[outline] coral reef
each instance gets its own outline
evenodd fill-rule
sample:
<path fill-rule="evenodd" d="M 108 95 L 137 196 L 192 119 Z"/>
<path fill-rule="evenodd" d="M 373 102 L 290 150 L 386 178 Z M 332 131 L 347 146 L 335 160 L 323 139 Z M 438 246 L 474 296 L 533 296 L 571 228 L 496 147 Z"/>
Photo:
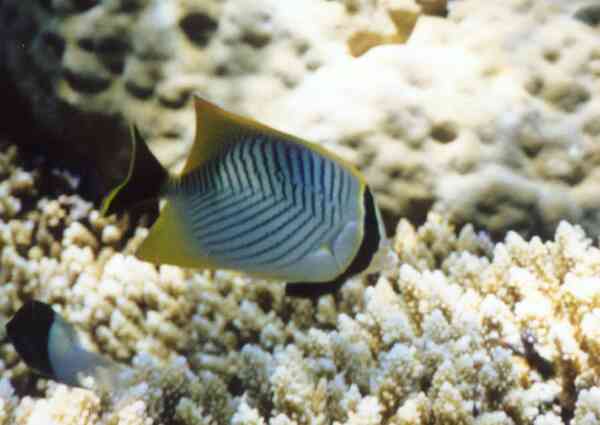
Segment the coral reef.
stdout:
<path fill-rule="evenodd" d="M 595 130 L 600 112 L 598 57 L 599 34 L 596 28 L 578 21 L 572 15 L 586 2 L 541 2 L 520 0 L 498 3 L 465 0 L 451 3 L 448 19 L 421 17 L 406 45 L 387 45 L 374 48 L 355 60 L 330 63 L 308 76 L 288 94 L 268 104 L 269 109 L 263 116 L 276 126 L 321 142 L 335 141 L 337 149 L 364 170 L 384 209 L 402 216 L 417 217 L 425 214 L 435 202 L 438 211 L 454 215 L 457 222 L 470 222 L 489 231 L 496 239 L 508 230 L 519 230 L 523 235 L 551 237 L 561 218 L 579 223 L 592 235 L 599 235 L 598 198 L 590 195 L 598 185 L 596 147 L 600 133 Z M 300 105 L 312 104 L 308 111 L 301 111 Z"/>
<path fill-rule="evenodd" d="M 25 299 L 36 298 L 50 303 L 77 328 L 85 345 L 132 367 L 123 371 L 117 388 L 74 389 L 48 382 L 26 369 L 8 343 L 0 343 L 0 425 L 45 423 L 56 424 L 309 424 L 327 423 L 366 424 L 590 424 L 600 422 L 600 313 L 600 249 L 593 247 L 581 228 L 562 222 L 552 241 L 542 242 L 537 236 L 528 241 L 512 231 L 502 243 L 494 244 L 486 233 L 476 233 L 469 224 L 458 231 L 443 217 L 433 212 L 419 229 L 402 219 L 379 274 L 349 280 L 338 294 L 313 301 L 285 299 L 281 284 L 252 279 L 230 272 L 205 273 L 165 266 L 157 269 L 129 255 L 147 231 L 142 227 L 130 228 L 127 217 L 102 219 L 90 204 L 73 193 L 78 181 L 66 173 L 23 165 L 14 146 L 0 148 L 0 324 L 9 318 Z"/>
<path fill-rule="evenodd" d="M 39 124 L 54 133 L 73 151 L 83 151 L 101 176 L 117 177 L 124 168 L 127 146 L 121 120 L 135 121 L 166 165 L 180 164 L 193 138 L 193 114 L 188 99 L 194 90 L 225 107 L 331 147 L 364 170 L 388 216 L 422 220 L 432 204 L 461 223 L 470 222 L 500 239 L 506 230 L 518 230 L 524 235 L 552 236 L 561 218 L 581 224 L 590 235 L 600 235 L 599 201 L 595 193 L 598 182 L 599 101 L 600 56 L 596 6 L 585 0 L 509 0 L 501 3 L 466 0 L 449 1 L 447 18 L 422 14 L 445 15 L 446 1 L 433 0 L 306 0 L 301 3 L 272 0 L 185 1 L 127 0 L 81 1 L 70 0 L 29 2 L 6 0 L 0 6 L 0 56 L 23 98 L 30 102 Z"/>
<path fill-rule="evenodd" d="M 262 107 L 272 99 L 284 95 L 307 75 L 326 63 L 350 56 L 346 45 L 355 32 L 369 28 L 377 34 L 393 34 L 396 29 L 386 7 L 353 0 L 328 2 L 320 0 L 285 3 L 275 0 L 209 0 L 198 2 L 183 0 L 32 1 L 8 0 L 0 4 L 0 63 L 5 63 L 8 76 L 33 109 L 37 124 L 47 129 L 69 148 L 80 152 L 108 177 L 115 165 L 116 150 L 122 156 L 128 152 L 127 138 L 119 132 L 123 119 L 138 124 L 166 164 L 170 166 L 182 160 L 191 144 L 193 133 L 193 112 L 188 101 L 192 92 L 197 91 L 224 106 L 264 119 Z"/>
<path fill-rule="evenodd" d="M 211 273 L 142 263 L 131 255 L 146 234 L 146 218 L 131 224 L 129 216 L 104 218 L 79 193 L 79 177 L 20 158 L 16 148 L 0 141 L 0 424 L 105 424 L 109 425 L 190 424 L 491 424 L 582 425 L 600 423 L 600 253 L 587 236 L 600 236 L 598 146 L 600 139 L 600 42 L 597 5 L 578 0 L 481 2 L 473 0 L 451 1 L 447 19 L 444 1 L 381 0 L 306 0 L 300 3 L 277 0 L 168 1 L 156 0 L 4 0 L 0 5 L 0 64 L 35 113 L 36 123 L 89 159 L 105 176 L 114 176 L 124 153 L 123 120 L 136 121 L 166 165 L 178 167 L 193 137 L 190 92 L 197 91 L 229 108 L 334 149 L 364 171 L 381 204 L 398 226 L 379 273 L 349 280 L 338 294 L 314 301 L 285 299 L 283 285 L 222 271 Z M 46 301 L 78 329 L 84 345 L 126 365 L 115 389 L 89 382 L 89 389 L 70 388 L 47 381 L 28 370 L 4 338 L 2 325 L 29 298 Z M 396 217 L 423 218 L 433 208 L 420 228 Z"/>

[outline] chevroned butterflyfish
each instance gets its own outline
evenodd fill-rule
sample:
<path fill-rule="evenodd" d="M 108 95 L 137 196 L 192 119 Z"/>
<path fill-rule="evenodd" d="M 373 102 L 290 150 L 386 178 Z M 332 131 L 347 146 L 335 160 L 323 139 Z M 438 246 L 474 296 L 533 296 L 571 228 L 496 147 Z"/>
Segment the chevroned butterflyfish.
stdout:
<path fill-rule="evenodd" d="M 139 203 L 166 198 L 166 203 L 135 255 L 142 260 L 157 264 L 166 264 L 205 269 L 227 269 L 241 271 L 253 276 L 287 282 L 286 294 L 298 296 L 316 296 L 334 291 L 349 277 L 365 271 L 371 263 L 385 236 L 381 215 L 364 177 L 352 166 L 334 154 L 317 145 L 224 110 L 195 95 L 196 138 L 181 175 L 170 175 L 151 152 L 136 127 L 132 128 L 132 153 L 128 175 L 124 181 L 107 196 L 102 209 L 104 214 L 126 210 Z"/>
<path fill-rule="evenodd" d="M 27 366 L 46 377 L 71 386 L 84 386 L 84 378 L 92 377 L 96 386 L 102 385 L 108 388 L 113 387 L 118 374 L 123 367 L 107 359 L 82 347 L 72 325 L 67 322 L 47 304 L 37 301 L 28 301 L 20 308 L 6 325 L 6 331 L 9 339 L 15 349 Z"/>

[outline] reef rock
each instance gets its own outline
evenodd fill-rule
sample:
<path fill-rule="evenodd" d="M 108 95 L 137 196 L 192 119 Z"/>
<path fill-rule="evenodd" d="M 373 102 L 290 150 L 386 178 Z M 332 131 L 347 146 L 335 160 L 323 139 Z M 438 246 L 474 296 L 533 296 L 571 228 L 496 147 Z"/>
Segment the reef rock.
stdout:
<path fill-rule="evenodd" d="M 74 0 L 36 1 L 6 0 L 0 6 L 0 65 L 32 110 L 36 125 L 44 129 L 57 140 L 56 151 L 68 147 L 65 153 L 78 152 L 96 169 L 99 177 L 114 183 L 116 175 L 115 168 L 122 168 L 129 146 L 124 121 L 137 123 L 165 165 L 174 166 L 186 155 L 194 133 L 194 116 L 189 100 L 192 92 L 197 92 L 229 108 L 266 120 L 262 109 L 273 99 L 285 95 L 307 75 L 327 63 L 349 56 L 347 42 L 355 31 L 373 27 L 376 34 L 393 35 L 397 30 L 385 7 L 376 8 L 360 4 L 311 0 L 300 3 L 271 0 L 190 1 L 134 0 L 78 1 Z"/>
<path fill-rule="evenodd" d="M 596 148 L 600 140 L 597 122 L 600 116 L 600 71 L 598 67 L 600 39 L 598 30 L 571 17 L 577 8 L 575 3 L 521 1 L 501 2 L 456 1 L 452 3 L 448 20 L 421 18 L 406 45 L 387 45 L 372 49 L 359 58 L 330 64 L 309 75 L 288 95 L 269 103 L 269 122 L 288 131 L 325 143 L 333 140 L 341 152 L 364 170 L 384 210 L 411 217 L 424 214 L 435 203 L 439 211 L 455 215 L 460 222 L 471 222 L 499 237 L 509 228 L 527 234 L 551 235 L 561 218 L 580 223 L 593 235 L 600 234 L 600 220 L 597 214 L 600 197 L 593 195 L 600 186 Z"/>
<path fill-rule="evenodd" d="M 474 0 L 456 0 L 448 3 L 448 18 L 423 14 L 445 15 L 446 1 L 392 0 L 373 2 L 357 0 L 282 2 L 278 0 L 175 1 L 139 0 L 74 1 L 62 0 L 31 2 L 5 0 L 0 7 L 0 56 L 13 83 L 35 112 L 36 124 L 53 133 L 68 148 L 82 152 L 98 170 L 97 174 L 114 180 L 127 155 L 127 135 L 122 131 L 124 120 L 136 122 L 162 160 L 171 167 L 181 163 L 192 140 L 194 128 L 189 96 L 194 90 L 228 108 L 335 149 L 364 170 L 391 222 L 400 216 L 422 221 L 431 206 L 461 222 L 471 222 L 501 238 L 508 229 L 550 238 L 561 218 L 579 223 L 592 235 L 600 235 L 598 146 L 600 135 L 600 38 L 594 5 L 580 0 L 482 2 Z"/>

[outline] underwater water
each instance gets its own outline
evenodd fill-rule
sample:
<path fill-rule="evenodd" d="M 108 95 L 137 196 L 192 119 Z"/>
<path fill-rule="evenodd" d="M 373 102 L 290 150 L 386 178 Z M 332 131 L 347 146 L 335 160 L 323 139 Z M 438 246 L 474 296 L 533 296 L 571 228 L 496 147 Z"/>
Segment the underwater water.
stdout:
<path fill-rule="evenodd" d="M 1 0 L 0 5 L 0 81 L 4 114 L 0 124 L 0 424 L 478 424 L 600 424 L 600 235 L 598 151 L 600 140 L 600 6 L 592 0 L 439 1 L 279 0 Z M 127 183 L 133 152 L 129 127 L 134 124 L 159 165 L 174 176 L 212 164 L 186 187 L 183 176 L 169 193 L 164 175 L 147 161 L 134 170 L 140 177 L 115 214 L 102 214 L 102 200 L 116 184 Z M 194 201 L 203 179 L 226 192 L 238 182 L 268 188 L 288 179 L 290 198 L 307 208 L 288 218 L 274 205 L 218 195 L 209 202 Z M 221 238 L 194 246 L 184 220 L 211 213 L 210 225 L 217 226 L 219 198 L 234 221 L 220 221 L 224 234 L 244 239 L 244 262 L 231 244 L 216 258 Z M 290 297 L 285 276 L 315 278 L 314 286 L 338 277 L 332 289 L 314 297 Z M 174 193 L 186 207 L 165 219 L 161 235 L 150 226 L 161 221 L 157 203 L 127 204 Z M 34 316 L 6 329 L 4 325 L 33 299 L 45 304 L 62 325 Z M 252 141 L 219 160 L 217 143 L 240 138 L 238 129 Z M 273 218 L 242 237 L 227 226 L 249 226 L 259 211 Z M 282 275 L 276 267 L 293 262 L 295 241 L 306 243 L 306 256 Z M 195 95 L 225 112 L 200 120 Z M 287 149 L 262 148 L 280 132 L 293 136 Z M 306 218 L 311 208 L 331 220 L 327 231 Z M 21 356 L 15 331 L 33 357 Z M 305 242 L 329 231 L 328 243 Z M 192 202 L 207 206 L 189 218 Z M 140 249 L 151 240 L 159 241 L 143 256 Z M 91 371 L 97 362 L 109 371 L 101 375 Z"/>

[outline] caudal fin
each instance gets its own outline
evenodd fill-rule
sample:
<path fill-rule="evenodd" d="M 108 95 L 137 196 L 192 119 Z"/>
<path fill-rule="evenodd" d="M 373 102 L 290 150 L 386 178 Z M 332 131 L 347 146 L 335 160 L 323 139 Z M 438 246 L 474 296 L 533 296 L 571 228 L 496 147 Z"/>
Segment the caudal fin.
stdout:
<path fill-rule="evenodd" d="M 151 200 L 157 200 L 162 187 L 168 177 L 168 173 L 149 149 L 136 126 L 132 125 L 130 128 L 132 144 L 131 155 L 128 173 L 124 181 L 107 195 L 103 202 L 101 211 L 103 215 L 108 215 L 114 213 L 120 213 L 129 209 L 141 203 Z"/>

